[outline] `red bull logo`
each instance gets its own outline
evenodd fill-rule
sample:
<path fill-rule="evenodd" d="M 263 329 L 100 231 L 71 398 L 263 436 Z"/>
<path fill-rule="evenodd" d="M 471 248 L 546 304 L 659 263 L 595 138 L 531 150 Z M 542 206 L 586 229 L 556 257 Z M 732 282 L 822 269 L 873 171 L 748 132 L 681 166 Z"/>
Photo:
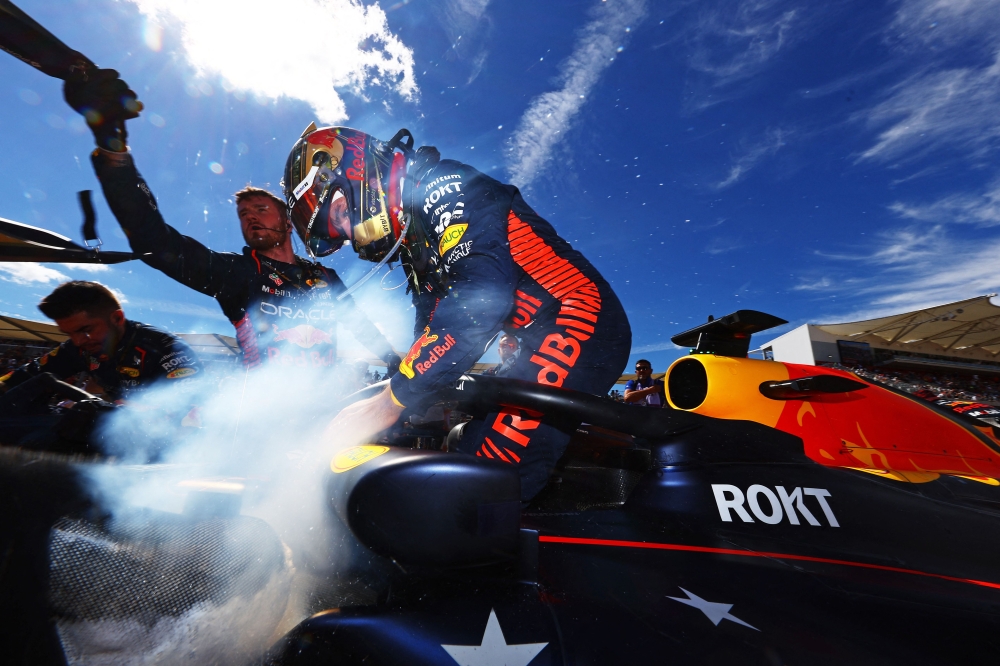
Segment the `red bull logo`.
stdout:
<path fill-rule="evenodd" d="M 420 356 L 423 348 L 432 344 L 438 340 L 439 336 L 430 334 L 429 326 L 427 326 L 422 334 L 413 344 L 402 360 L 399 366 L 399 371 L 403 373 L 408 379 L 413 379 L 415 375 L 413 364 Z"/>
<path fill-rule="evenodd" d="M 431 369 L 432 365 L 438 361 L 448 351 L 455 345 L 455 339 L 448 333 L 444 339 L 442 344 L 431 347 L 430 353 L 426 361 L 413 364 L 413 367 L 420 375 Z"/>
<path fill-rule="evenodd" d="M 278 330 L 274 338 L 274 342 L 282 341 L 286 341 L 297 346 L 308 349 L 318 344 L 335 344 L 332 336 L 327 332 L 310 325 L 304 324 L 285 330 Z"/>

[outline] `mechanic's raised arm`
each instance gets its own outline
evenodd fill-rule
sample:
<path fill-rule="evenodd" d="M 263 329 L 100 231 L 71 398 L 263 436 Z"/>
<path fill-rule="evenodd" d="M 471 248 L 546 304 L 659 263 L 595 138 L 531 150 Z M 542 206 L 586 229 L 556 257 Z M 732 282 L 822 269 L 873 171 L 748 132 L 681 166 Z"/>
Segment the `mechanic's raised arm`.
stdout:
<path fill-rule="evenodd" d="M 154 197 L 136 169 L 126 145 L 125 121 L 137 117 L 142 107 L 136 100 L 136 96 L 115 70 L 99 69 L 84 77 L 71 78 L 65 82 L 63 91 L 66 102 L 84 117 L 94 136 L 97 148 L 92 155 L 92 162 L 108 203 L 127 236 L 133 250 L 143 255 L 144 262 L 192 288 L 214 297 L 221 286 L 221 279 L 230 267 L 226 257 L 181 234 L 164 222 Z"/>
<path fill-rule="evenodd" d="M 180 233 L 164 221 L 155 199 L 146 183 L 138 172 L 129 153 L 115 152 L 99 149 L 94 151 L 92 161 L 107 202 L 126 235 L 133 250 L 141 255 L 144 262 L 191 288 L 214 298 L 224 286 L 226 277 L 232 269 L 231 255 L 212 251 L 199 242 Z"/>

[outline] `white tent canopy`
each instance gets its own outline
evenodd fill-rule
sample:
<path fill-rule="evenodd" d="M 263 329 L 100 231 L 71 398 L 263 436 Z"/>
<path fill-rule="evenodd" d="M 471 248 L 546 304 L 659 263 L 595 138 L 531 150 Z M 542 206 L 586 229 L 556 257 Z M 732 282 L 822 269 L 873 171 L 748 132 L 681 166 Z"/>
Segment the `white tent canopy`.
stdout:
<path fill-rule="evenodd" d="M 1000 306 L 994 305 L 991 299 L 997 294 L 989 294 L 965 300 L 865 321 L 838 324 L 820 325 L 815 327 L 838 338 L 870 343 L 874 347 L 985 360 L 996 360 L 1000 350 Z"/>

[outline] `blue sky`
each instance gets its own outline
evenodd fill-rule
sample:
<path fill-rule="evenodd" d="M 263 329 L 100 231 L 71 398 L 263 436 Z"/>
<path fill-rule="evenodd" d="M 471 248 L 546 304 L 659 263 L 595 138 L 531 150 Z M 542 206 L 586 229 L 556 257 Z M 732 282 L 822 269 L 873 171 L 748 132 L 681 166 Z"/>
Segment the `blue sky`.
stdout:
<path fill-rule="evenodd" d="M 633 360 L 645 355 L 659 371 L 682 352 L 668 341 L 672 334 L 740 308 L 759 309 L 798 323 L 844 321 L 993 292 L 1000 284 L 1000 167 L 1000 0 L 928 0 L 801 2 L 774 0 L 659 2 L 636 0 L 549 1 L 453 0 L 359 3 L 350 0 L 262 2 L 227 0 L 84 0 L 45 2 L 21 0 L 18 6 L 101 66 L 118 68 L 147 108 L 129 128 L 133 154 L 170 223 L 218 250 L 239 251 L 242 244 L 230 194 L 248 182 L 277 189 L 287 151 L 310 120 L 336 121 L 388 139 L 399 127 L 409 127 L 418 141 L 522 188 L 528 201 L 597 266 L 622 298 L 633 328 Z M 0 174 L 0 216 L 81 238 L 75 191 L 99 188 L 87 160 L 92 138 L 61 98 L 59 83 L 0 53 Z M 176 331 L 232 333 L 216 304 L 136 262 L 96 272 L 68 265 L 0 265 L 0 312 L 39 319 L 36 302 L 64 278 L 98 278 L 125 295 L 127 316 Z M 408 344 L 412 317 L 403 293 L 382 291 L 375 279 L 360 291 L 359 301 L 401 349 Z M 127 249 L 124 238 L 98 194 L 99 227 L 108 249 Z M 349 280 L 367 268 L 345 250 L 329 262 Z"/>

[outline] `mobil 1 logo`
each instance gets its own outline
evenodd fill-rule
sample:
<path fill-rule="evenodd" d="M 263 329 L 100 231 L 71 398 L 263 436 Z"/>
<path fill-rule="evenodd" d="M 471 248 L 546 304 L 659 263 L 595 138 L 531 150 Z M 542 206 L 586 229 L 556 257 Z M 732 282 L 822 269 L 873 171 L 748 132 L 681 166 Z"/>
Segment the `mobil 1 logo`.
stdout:
<path fill-rule="evenodd" d="M 727 484 L 711 484 L 719 513 L 723 522 L 733 522 L 733 513 L 746 523 L 755 522 L 754 518 L 766 524 L 777 524 L 786 520 L 793 525 L 801 525 L 800 516 L 810 525 L 815 526 L 823 525 L 808 506 L 805 497 L 813 498 L 809 503 L 818 507 L 830 527 L 840 527 L 827 498 L 832 497 L 827 489 L 797 487 L 788 492 L 784 486 L 775 486 L 773 490 L 767 486 L 756 484 L 749 486 L 745 494 L 738 486 Z"/>

